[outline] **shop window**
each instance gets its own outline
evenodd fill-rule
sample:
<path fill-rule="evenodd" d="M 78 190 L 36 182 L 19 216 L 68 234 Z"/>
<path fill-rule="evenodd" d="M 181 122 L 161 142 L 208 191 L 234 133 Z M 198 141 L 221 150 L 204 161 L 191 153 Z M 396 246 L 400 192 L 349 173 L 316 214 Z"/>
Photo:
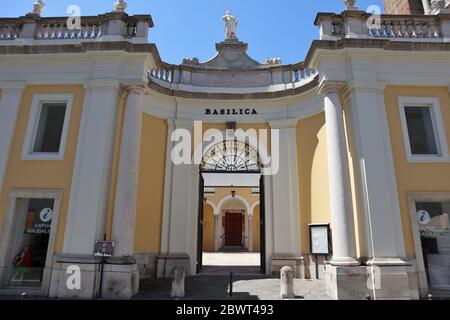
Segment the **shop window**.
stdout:
<path fill-rule="evenodd" d="M 416 202 L 417 216 L 419 227 L 421 244 L 423 253 L 423 258 L 429 287 L 431 292 L 445 292 L 450 293 L 450 225 L 448 212 L 450 212 L 450 201 L 446 202 Z"/>
<path fill-rule="evenodd" d="M 40 288 L 42 284 L 48 249 L 50 233 L 53 217 L 54 203 L 54 199 L 22 199 L 18 206 L 16 227 L 14 232 L 10 258 L 11 267 L 9 277 L 9 287 L 16 288 Z"/>

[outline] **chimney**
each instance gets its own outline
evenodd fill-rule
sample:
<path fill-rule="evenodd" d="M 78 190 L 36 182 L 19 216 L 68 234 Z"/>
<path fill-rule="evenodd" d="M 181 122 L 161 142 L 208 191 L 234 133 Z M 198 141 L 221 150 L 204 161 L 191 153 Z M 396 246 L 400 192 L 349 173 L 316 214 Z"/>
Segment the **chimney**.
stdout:
<path fill-rule="evenodd" d="M 399 15 L 403 14 L 408 15 L 421 15 L 425 14 L 424 9 L 423 0 L 383 0 L 385 8 L 385 13 L 388 14 Z"/>

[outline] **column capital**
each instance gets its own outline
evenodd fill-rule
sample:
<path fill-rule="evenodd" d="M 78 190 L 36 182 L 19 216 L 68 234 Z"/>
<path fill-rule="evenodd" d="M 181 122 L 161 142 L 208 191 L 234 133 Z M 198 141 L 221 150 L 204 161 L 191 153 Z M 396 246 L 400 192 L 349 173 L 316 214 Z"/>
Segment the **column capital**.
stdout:
<path fill-rule="evenodd" d="M 377 82 L 352 81 L 342 89 L 342 95 L 343 101 L 347 101 L 349 100 L 351 96 L 353 91 L 359 92 L 370 93 L 374 93 L 383 94 L 385 90 L 386 86 L 385 83 Z"/>
<path fill-rule="evenodd" d="M 297 127 L 298 119 L 282 119 L 284 120 L 279 120 L 269 121 L 269 126 L 270 124 L 271 129 L 282 129 L 295 128 Z"/>
<path fill-rule="evenodd" d="M 0 90 L 2 93 L 3 94 L 6 92 L 12 92 L 21 93 L 25 88 L 27 84 L 26 82 L 22 81 L 4 81 L 0 82 Z"/>
<path fill-rule="evenodd" d="M 99 89 L 114 89 L 118 90 L 122 87 L 119 81 L 114 79 L 93 79 L 83 83 L 83 86 L 85 90 Z"/>
<path fill-rule="evenodd" d="M 174 119 L 173 122 L 176 128 L 181 128 L 189 130 L 192 130 L 194 125 L 194 121 L 189 119 Z"/>
<path fill-rule="evenodd" d="M 145 82 L 143 81 L 125 81 L 127 82 L 122 82 L 122 85 L 125 91 L 129 94 L 131 94 L 131 93 L 143 95 L 147 93 L 147 86 Z"/>
<path fill-rule="evenodd" d="M 347 82 L 345 81 L 326 80 L 322 80 L 320 84 L 318 89 L 318 93 L 323 96 L 325 96 L 332 93 L 339 93 L 347 86 Z"/>

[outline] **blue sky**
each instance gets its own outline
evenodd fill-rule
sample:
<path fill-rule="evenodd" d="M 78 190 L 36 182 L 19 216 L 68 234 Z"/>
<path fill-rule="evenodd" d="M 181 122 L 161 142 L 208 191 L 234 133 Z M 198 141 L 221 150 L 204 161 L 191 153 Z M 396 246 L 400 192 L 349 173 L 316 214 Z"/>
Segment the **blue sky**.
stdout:
<path fill-rule="evenodd" d="M 179 64 L 184 57 L 197 57 L 202 61 L 209 59 L 215 54 L 215 43 L 224 40 L 224 26 L 221 19 L 226 9 L 231 9 L 240 21 L 238 32 L 239 39 L 249 43 L 249 54 L 258 61 L 262 61 L 270 57 L 281 57 L 284 63 L 295 63 L 303 60 L 312 40 L 318 38 L 318 29 L 313 24 L 316 12 L 341 12 L 344 7 L 343 0 L 128 0 L 128 14 L 152 14 L 155 26 L 150 32 L 150 41 L 156 43 L 161 56 L 164 61 Z M 81 15 L 95 15 L 111 11 L 115 0 L 43 0 L 47 4 L 43 16 L 67 16 L 66 10 L 69 5 L 78 5 L 81 9 Z M 8 6 L 2 6 L 1 17 L 13 17 L 23 15 L 31 9 L 34 0 L 15 0 Z M 382 8 L 382 0 L 357 0 L 357 6 L 364 11 L 371 5 L 378 5 Z"/>

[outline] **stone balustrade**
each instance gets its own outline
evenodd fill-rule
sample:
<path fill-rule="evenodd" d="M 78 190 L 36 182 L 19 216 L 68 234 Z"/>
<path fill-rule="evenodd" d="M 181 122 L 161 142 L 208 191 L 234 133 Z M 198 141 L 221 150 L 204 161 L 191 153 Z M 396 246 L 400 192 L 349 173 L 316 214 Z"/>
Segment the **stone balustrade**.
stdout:
<path fill-rule="evenodd" d="M 1 20 L 0 21 L 0 41 L 7 40 L 14 40 L 18 38 L 19 36 L 20 30 L 19 26 L 15 23 L 14 19 L 3 19 Z"/>
<path fill-rule="evenodd" d="M 162 63 L 160 67 L 160 68 L 149 71 L 148 76 L 154 79 L 156 79 L 169 83 L 173 83 L 174 81 L 174 72 L 175 66 L 170 65 L 166 63 Z"/>
<path fill-rule="evenodd" d="M 305 67 L 303 62 L 292 65 L 289 65 L 285 66 L 286 72 L 291 75 L 291 76 L 287 78 L 289 80 L 286 82 L 285 80 L 285 83 L 294 83 L 310 78 L 316 75 L 316 70 L 308 68 Z"/>
<path fill-rule="evenodd" d="M 0 18 L 0 44 L 4 41 L 21 43 L 26 42 L 32 42 L 36 44 L 43 40 L 51 41 L 54 40 L 74 40 L 81 41 L 101 39 L 104 41 L 111 41 L 136 40 L 142 43 L 148 42 L 148 29 L 154 26 L 150 15 L 140 15 L 130 16 L 125 13 L 112 12 L 101 15 L 80 17 L 79 22 L 73 18 L 61 17 L 44 18 L 33 14 L 29 14 L 23 17 L 15 18 Z"/>
<path fill-rule="evenodd" d="M 345 11 L 341 14 L 325 13 L 319 13 L 316 18 L 315 25 L 320 27 L 320 34 L 321 40 L 331 40 L 341 38 L 366 38 L 397 39 L 446 39 L 450 38 L 450 15 L 446 14 L 430 15 L 384 15 L 374 16 L 369 13 L 358 11 Z"/>
<path fill-rule="evenodd" d="M 73 39 L 94 39 L 102 37 L 103 28 L 104 26 L 102 21 L 94 17 L 94 19 L 90 18 L 82 20 L 78 28 L 71 28 L 67 26 L 67 19 L 47 19 L 43 21 L 38 22 L 36 27 L 36 31 L 35 40 Z"/>
<path fill-rule="evenodd" d="M 175 83 L 175 84 L 180 83 L 190 84 L 181 80 L 190 78 L 193 72 L 202 72 L 200 73 L 208 72 L 204 69 L 194 69 L 196 67 L 180 65 L 171 65 L 166 63 L 162 63 L 159 67 L 148 72 L 148 76 L 150 80 L 156 80 L 156 81 L 170 84 Z M 291 65 L 272 66 L 265 69 L 254 69 L 253 72 L 265 72 L 280 73 L 281 82 L 274 82 L 271 84 L 288 84 L 297 83 L 301 81 L 305 81 L 309 79 L 313 79 L 317 74 L 316 70 L 305 67 L 303 62 Z"/>

